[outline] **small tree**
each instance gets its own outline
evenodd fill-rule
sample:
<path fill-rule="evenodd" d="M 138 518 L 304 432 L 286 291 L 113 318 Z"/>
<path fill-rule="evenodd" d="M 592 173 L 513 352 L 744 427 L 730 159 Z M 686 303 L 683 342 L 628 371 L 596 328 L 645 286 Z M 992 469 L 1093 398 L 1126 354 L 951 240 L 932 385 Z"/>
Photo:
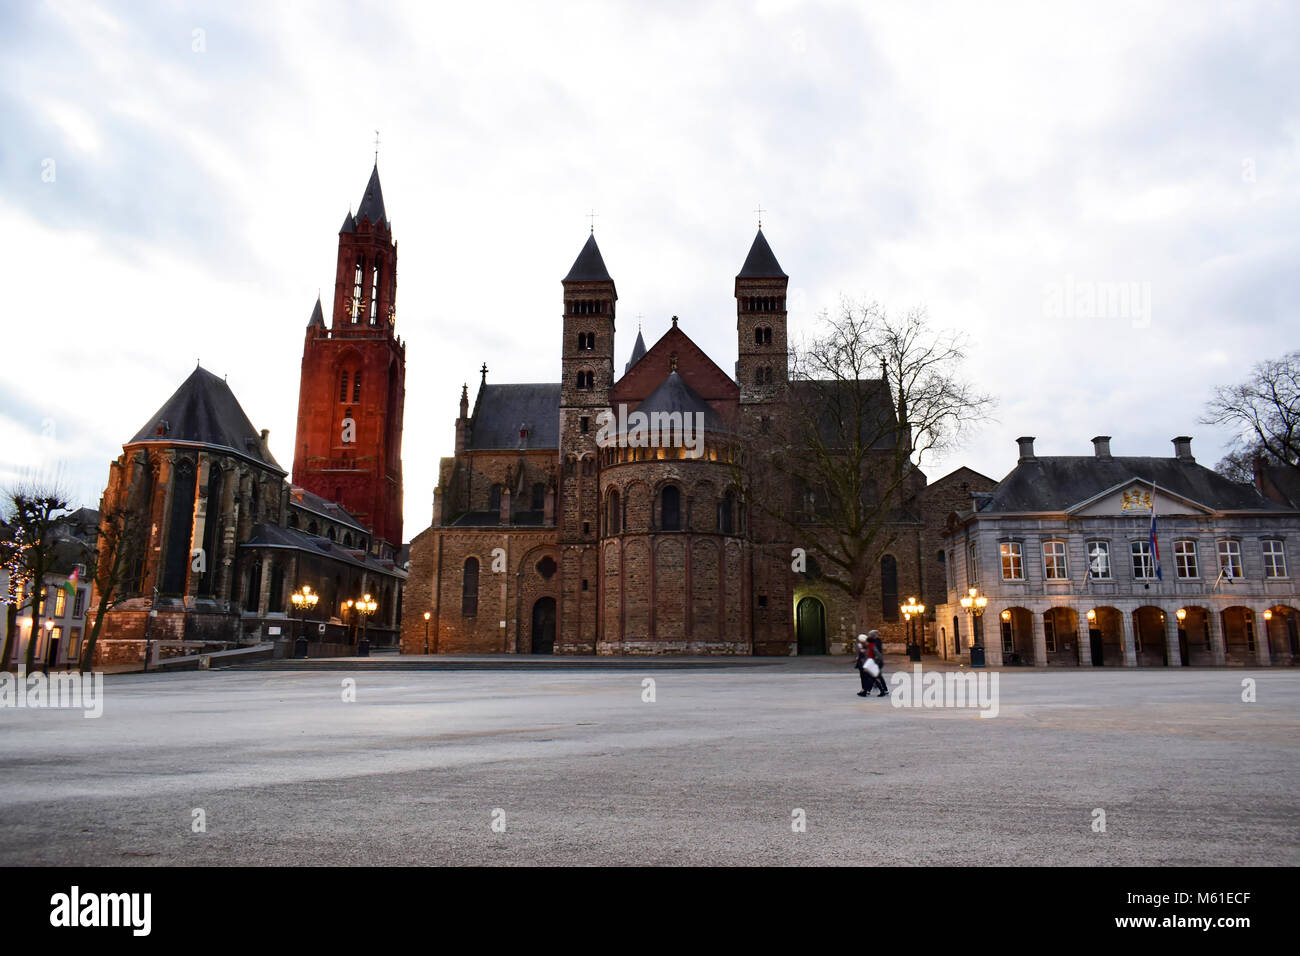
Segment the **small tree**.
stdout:
<path fill-rule="evenodd" d="M 856 303 L 845 299 L 834 317 L 824 313 L 821 328 L 807 343 L 791 347 L 791 379 L 786 403 L 790 417 L 784 443 L 770 436 L 746 435 L 739 480 L 748 503 L 809 553 L 822 558 L 815 567 L 822 580 L 850 595 L 861 621 L 866 616 L 865 596 L 879 562 L 895 541 L 915 496 L 925 487 L 919 469 L 926 458 L 955 447 L 972 425 L 989 417 L 995 400 L 977 391 L 961 375 L 965 343 L 959 334 L 932 329 L 922 308 L 896 318 L 876 303 Z"/>
<path fill-rule="evenodd" d="M 83 674 L 92 668 L 97 643 L 106 614 L 116 604 L 129 581 L 138 572 L 138 563 L 143 553 L 145 540 L 145 523 L 141 514 L 124 507 L 118 507 L 102 513 L 95 563 L 94 579 L 97 604 L 94 621 L 84 647 L 79 668 Z"/>
<path fill-rule="evenodd" d="M 1218 387 L 1206 407 L 1202 422 L 1234 429 L 1234 437 L 1230 447 L 1242 456 L 1260 454 L 1271 462 L 1300 470 L 1300 351 L 1293 351 L 1276 360 L 1268 360 L 1255 365 L 1249 378 L 1240 384 Z M 1219 465 L 1233 468 L 1234 463 L 1226 459 Z"/>
<path fill-rule="evenodd" d="M 33 480 L 7 491 L 3 504 L 6 512 L 5 521 L 11 531 L 9 547 L 19 549 L 18 573 L 25 588 L 25 606 L 29 607 L 32 621 L 25 658 L 25 669 L 30 672 L 34 667 L 36 646 L 42 623 L 44 584 L 45 575 L 54 567 L 57 542 L 57 524 L 71 509 L 65 492 L 56 485 Z M 10 649 L 16 616 L 20 608 L 11 602 L 9 606 L 5 660 L 6 667 L 13 655 Z"/>

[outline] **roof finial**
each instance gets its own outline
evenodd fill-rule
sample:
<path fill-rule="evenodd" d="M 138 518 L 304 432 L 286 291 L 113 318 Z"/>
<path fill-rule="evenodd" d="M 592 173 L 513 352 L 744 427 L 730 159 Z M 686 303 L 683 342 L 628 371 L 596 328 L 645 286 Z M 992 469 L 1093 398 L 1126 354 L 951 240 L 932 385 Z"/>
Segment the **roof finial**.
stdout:
<path fill-rule="evenodd" d="M 377 129 L 375 130 L 376 134 L 375 145 L 374 158 L 375 164 L 377 167 L 377 162 L 378 150 L 380 143 L 379 130 Z"/>
<path fill-rule="evenodd" d="M 481 366 L 482 384 L 486 385 L 486 376 L 488 372 L 488 368 L 485 362 Z"/>
<path fill-rule="evenodd" d="M 588 215 L 588 218 L 591 220 L 590 225 L 590 233 L 594 236 L 594 218 L 596 218 L 598 214 L 596 214 L 594 208 L 593 208 Z"/>
<path fill-rule="evenodd" d="M 642 325 L 643 313 L 637 313 L 636 317 L 638 322 L 638 333 L 642 332 Z"/>
<path fill-rule="evenodd" d="M 758 206 L 755 211 L 758 217 L 758 227 L 761 231 L 762 225 L 762 215 L 764 211 L 762 207 L 760 202 Z"/>
<path fill-rule="evenodd" d="M 671 320 L 673 328 L 677 327 L 679 319 L 677 315 L 673 315 Z"/>

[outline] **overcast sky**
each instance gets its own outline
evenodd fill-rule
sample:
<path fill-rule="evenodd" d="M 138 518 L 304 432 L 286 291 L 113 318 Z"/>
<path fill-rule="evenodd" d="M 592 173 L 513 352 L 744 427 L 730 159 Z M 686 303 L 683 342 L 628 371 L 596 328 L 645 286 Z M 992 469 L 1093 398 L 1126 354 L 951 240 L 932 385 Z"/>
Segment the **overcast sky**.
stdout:
<path fill-rule="evenodd" d="M 1300 346 L 1300 4 L 713 3 L 112 4 L 62 1 L 0 4 L 0 258 L 6 272 L 0 388 L 0 476 L 60 472 L 80 504 L 97 505 L 112 458 L 200 361 L 227 381 L 285 469 L 291 467 L 303 330 L 319 290 L 332 289 L 339 222 L 361 199 L 380 130 L 379 172 L 399 248 L 398 331 L 408 344 L 404 454 L 407 539 L 428 525 L 437 458 L 451 454 L 459 390 L 486 360 L 495 383 L 559 380 L 561 280 L 585 240 L 593 207 L 597 240 L 620 292 L 616 364 L 621 371 L 641 320 L 650 345 L 680 316 L 682 327 L 729 373 L 737 355 L 732 284 L 754 235 L 757 209 L 791 286 L 791 330 L 807 330 L 844 295 L 878 300 L 897 311 L 924 304 L 934 323 L 969 335 L 969 375 L 1001 399 L 997 416 L 958 453 L 924 465 L 933 478 L 963 463 L 998 478 L 1015 465 L 1015 436 L 1036 435 L 1038 454 L 1090 454 L 1093 434 L 1112 434 L 1114 454 L 1171 455 L 1170 436 L 1192 433 L 1197 458 L 1213 465 L 1227 436 L 1195 421 L 1211 386 L 1244 378 L 1253 362 Z"/>

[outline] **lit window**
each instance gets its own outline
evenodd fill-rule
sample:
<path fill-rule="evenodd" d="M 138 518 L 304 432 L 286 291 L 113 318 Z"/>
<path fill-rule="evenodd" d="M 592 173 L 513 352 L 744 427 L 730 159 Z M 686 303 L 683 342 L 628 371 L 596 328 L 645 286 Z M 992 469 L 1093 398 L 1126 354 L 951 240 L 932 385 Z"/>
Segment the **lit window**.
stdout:
<path fill-rule="evenodd" d="M 1269 578 L 1285 578 L 1287 573 L 1283 540 L 1271 539 L 1263 541 L 1263 553 L 1265 572 L 1265 576 Z"/>
<path fill-rule="evenodd" d="M 1154 564 L 1149 541 L 1136 541 L 1131 543 L 1131 551 L 1133 574 L 1134 579 L 1149 579 L 1155 577 Z"/>
<path fill-rule="evenodd" d="M 1177 578 L 1192 579 L 1199 577 L 1198 561 L 1195 541 L 1191 539 L 1181 539 L 1174 542 L 1174 553 Z"/>
<path fill-rule="evenodd" d="M 1048 541 L 1043 543 L 1044 576 L 1046 580 L 1068 580 L 1066 549 L 1065 541 Z"/>
<path fill-rule="evenodd" d="M 1024 580 L 1022 552 L 1021 544 L 1017 542 L 1008 542 L 1000 544 L 1000 554 L 1003 580 Z"/>
<path fill-rule="evenodd" d="M 1089 542 L 1089 572 L 1092 579 L 1099 580 L 1111 579 L 1111 568 L 1109 550 L 1109 543 L 1104 541 Z"/>
<path fill-rule="evenodd" d="M 1220 570 L 1225 578 L 1239 578 L 1243 576 L 1239 541 L 1231 540 L 1220 540 L 1218 544 L 1218 556 Z"/>

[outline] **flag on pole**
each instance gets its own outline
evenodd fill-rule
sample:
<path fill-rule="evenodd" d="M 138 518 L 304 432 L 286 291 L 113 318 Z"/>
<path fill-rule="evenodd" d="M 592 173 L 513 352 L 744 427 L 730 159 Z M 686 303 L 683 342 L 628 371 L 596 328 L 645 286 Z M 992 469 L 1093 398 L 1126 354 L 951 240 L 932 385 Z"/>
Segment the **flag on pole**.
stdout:
<path fill-rule="evenodd" d="M 1149 541 L 1154 567 L 1155 577 L 1162 581 L 1163 579 L 1157 539 L 1156 486 L 1153 480 L 1152 485 L 1151 519 L 1149 533 Z"/>
<path fill-rule="evenodd" d="M 74 567 L 66 582 L 62 585 L 70 597 L 74 596 L 76 587 L 79 581 L 79 567 Z"/>

